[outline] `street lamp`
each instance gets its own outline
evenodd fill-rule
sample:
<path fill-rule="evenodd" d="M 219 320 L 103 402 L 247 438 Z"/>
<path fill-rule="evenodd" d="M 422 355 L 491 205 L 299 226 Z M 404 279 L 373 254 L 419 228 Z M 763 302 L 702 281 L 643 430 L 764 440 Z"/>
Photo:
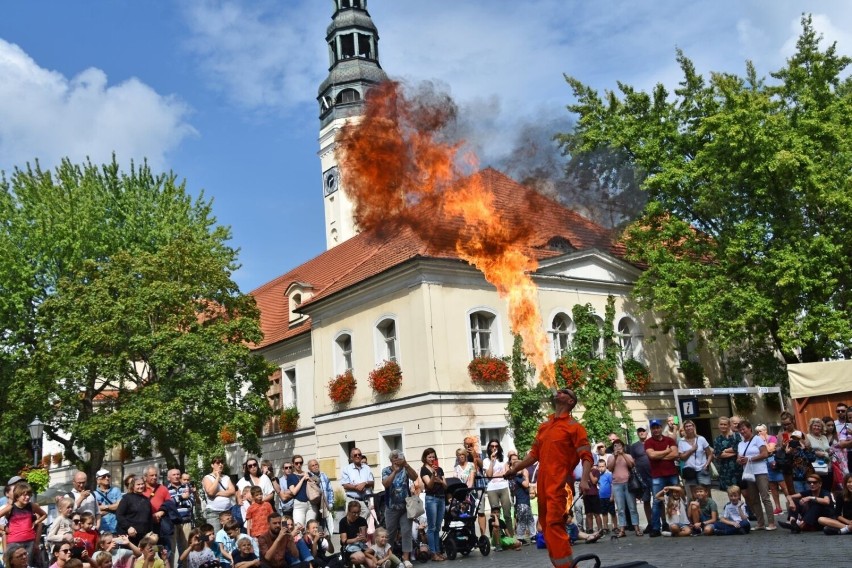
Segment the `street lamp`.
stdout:
<path fill-rule="evenodd" d="M 36 416 L 32 422 L 28 425 L 33 451 L 33 465 L 34 467 L 38 465 L 38 456 L 41 445 L 44 427 L 44 423 Z"/>

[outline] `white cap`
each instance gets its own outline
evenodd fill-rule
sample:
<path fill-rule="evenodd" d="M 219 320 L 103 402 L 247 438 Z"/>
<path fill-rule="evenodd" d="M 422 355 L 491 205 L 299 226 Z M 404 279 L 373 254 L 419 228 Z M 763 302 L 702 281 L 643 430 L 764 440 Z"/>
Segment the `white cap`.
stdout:
<path fill-rule="evenodd" d="M 104 469 L 101 469 L 97 471 L 95 475 L 99 478 L 107 475 L 110 475 L 110 472 L 108 470 Z"/>
<path fill-rule="evenodd" d="M 802 432 L 798 430 L 796 430 L 791 433 L 791 437 L 803 438 L 804 437 Z"/>

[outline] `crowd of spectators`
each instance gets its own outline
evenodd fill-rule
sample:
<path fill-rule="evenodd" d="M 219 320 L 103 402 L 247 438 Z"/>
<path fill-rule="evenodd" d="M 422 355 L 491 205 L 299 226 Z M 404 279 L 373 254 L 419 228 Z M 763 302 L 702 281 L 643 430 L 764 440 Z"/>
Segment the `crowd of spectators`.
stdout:
<path fill-rule="evenodd" d="M 50 551 L 50 568 L 177 568 L 280 568 L 354 565 L 409 568 L 418 552 L 437 563 L 445 560 L 441 534 L 451 482 L 483 493 L 470 506 L 481 536 L 492 537 L 494 548 L 532 543 L 537 538 L 535 465 L 506 480 L 503 475 L 520 457 L 495 439 L 481 447 L 477 438 L 467 436 L 451 464 L 440 464 L 434 448 L 424 449 L 418 466 L 410 464 L 403 452 L 393 449 L 377 480 L 361 449 L 353 448 L 337 476 L 346 515 L 334 523 L 334 487 L 317 460 L 295 455 L 283 462 L 277 475 L 271 461 L 247 458 L 236 481 L 225 473 L 224 458 L 214 457 L 197 487 L 187 473 L 173 468 L 161 484 L 156 466 L 124 477 L 122 493 L 107 470 L 99 470 L 91 489 L 85 472 L 74 474 L 72 490 L 56 499 L 56 516 L 44 531 L 47 512 L 32 500 L 32 488 L 18 476 L 9 480 L 0 513 L 6 567 L 45 567 L 38 554 L 40 533 Z M 639 440 L 629 445 L 611 433 L 607 442 L 596 444 L 591 486 L 579 496 L 566 529 L 575 541 L 595 542 L 611 531 L 614 537 L 657 536 L 737 535 L 756 530 L 822 531 L 826 534 L 848 534 L 852 528 L 852 477 L 848 470 L 852 433 L 845 404 L 837 404 L 837 418 L 810 419 L 806 433 L 795 429 L 794 416 L 783 411 L 778 434 L 737 416 L 718 418 L 718 435 L 712 441 L 699 434 L 693 421 L 655 420 L 635 431 Z M 411 521 L 410 497 L 421 499 L 424 515 Z M 715 482 L 728 501 L 717 505 L 710 493 Z M 485 502 L 493 513 L 486 530 Z M 648 524 L 643 529 L 638 516 L 642 509 Z"/>

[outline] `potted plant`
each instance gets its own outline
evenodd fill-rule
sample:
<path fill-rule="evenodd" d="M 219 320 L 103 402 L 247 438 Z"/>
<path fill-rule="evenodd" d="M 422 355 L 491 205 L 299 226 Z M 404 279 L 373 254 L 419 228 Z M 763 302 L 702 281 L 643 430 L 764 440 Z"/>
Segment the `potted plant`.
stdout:
<path fill-rule="evenodd" d="M 50 479 L 49 472 L 45 467 L 34 467 L 27 465 L 18 474 L 29 483 L 36 494 L 44 492 L 48 488 Z"/>
<path fill-rule="evenodd" d="M 402 375 L 400 366 L 394 361 L 384 361 L 379 367 L 370 372 L 368 379 L 370 386 L 377 394 L 384 395 L 388 395 L 394 393 L 399 390 L 402 380 Z"/>
<path fill-rule="evenodd" d="M 236 433 L 232 426 L 225 424 L 221 429 L 219 435 L 221 442 L 226 445 L 236 442 Z"/>
<path fill-rule="evenodd" d="M 629 390 L 638 393 L 643 393 L 647 392 L 651 382 L 651 377 L 648 369 L 644 364 L 631 358 L 623 362 L 622 369 L 624 374 L 625 382 Z"/>
<path fill-rule="evenodd" d="M 355 391 L 357 387 L 357 383 L 351 370 L 347 370 L 334 378 L 328 384 L 328 394 L 333 403 L 340 405 L 350 402 L 354 396 Z"/>
<path fill-rule="evenodd" d="M 473 383 L 486 385 L 503 384 L 508 382 L 510 378 L 509 368 L 505 361 L 499 358 L 490 355 L 476 357 L 468 364 L 468 373 Z"/>
<path fill-rule="evenodd" d="M 578 364 L 576 360 L 566 354 L 557 359 L 554 366 L 555 376 L 556 380 L 560 387 L 565 387 L 576 391 L 584 386 L 587 377 L 584 369 Z"/>
<path fill-rule="evenodd" d="M 279 417 L 279 425 L 282 432 L 293 432 L 298 429 L 300 415 L 298 409 L 294 406 L 289 406 L 284 409 Z"/>

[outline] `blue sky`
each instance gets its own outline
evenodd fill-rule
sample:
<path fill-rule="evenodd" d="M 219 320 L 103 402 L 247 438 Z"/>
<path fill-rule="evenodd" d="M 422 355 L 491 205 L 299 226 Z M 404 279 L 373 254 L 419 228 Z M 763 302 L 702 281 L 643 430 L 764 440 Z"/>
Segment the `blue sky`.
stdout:
<path fill-rule="evenodd" d="M 328 67 L 324 34 L 332 13 L 332 0 L 189 0 L 171 1 L 89 0 L 85 2 L 28 0 L 0 3 L 0 169 L 7 172 L 36 158 L 49 167 L 65 155 L 77 160 L 108 161 L 113 151 L 122 164 L 147 158 L 157 171 L 171 170 L 186 179 L 190 191 L 212 197 L 219 222 L 231 226 L 242 266 L 234 277 L 246 292 L 324 251 L 316 91 Z M 617 80 L 646 89 L 659 82 L 673 87 L 679 78 L 674 49 L 681 47 L 701 71 L 743 71 L 745 59 L 752 59 L 762 75 L 778 68 L 793 51 L 802 11 L 813 13 L 815 26 L 846 55 L 852 53 L 852 4 L 832 1 L 676 1 L 636 2 L 548 0 L 428 0 L 368 0 L 368 8 L 380 32 L 381 65 L 391 77 L 415 82 L 430 80 L 452 93 L 462 110 L 463 131 L 486 163 L 499 164 L 514 147 L 516 134 L 531 124 L 550 134 L 568 127 L 570 92 L 561 75 L 569 74 L 599 89 L 615 88 Z"/>

